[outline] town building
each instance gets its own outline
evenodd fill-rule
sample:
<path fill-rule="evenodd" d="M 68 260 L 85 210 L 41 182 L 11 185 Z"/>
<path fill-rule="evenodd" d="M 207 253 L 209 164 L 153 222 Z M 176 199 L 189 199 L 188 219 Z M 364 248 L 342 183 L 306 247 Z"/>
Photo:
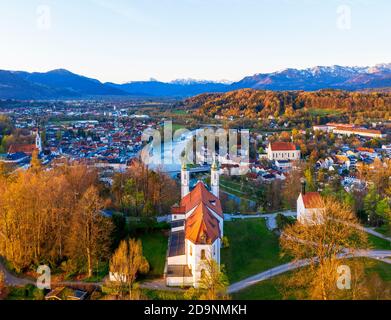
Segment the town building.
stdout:
<path fill-rule="evenodd" d="M 205 276 L 207 271 L 206 264 L 207 261 L 213 259 L 220 265 L 220 251 L 223 234 L 223 224 L 224 218 L 221 203 L 219 197 L 219 171 L 218 166 L 214 163 L 211 170 L 211 191 L 203 182 L 199 181 L 191 191 L 190 188 L 190 173 L 187 166 L 183 166 L 181 172 L 181 192 L 182 198 L 179 205 L 174 206 L 172 209 L 171 221 L 172 227 L 169 239 L 169 247 L 166 266 L 166 282 L 168 286 L 189 286 L 198 287 L 200 279 Z"/>
<path fill-rule="evenodd" d="M 297 200 L 297 219 L 300 223 L 307 224 L 317 224 L 321 222 L 322 218 L 323 203 L 320 194 L 317 192 L 306 192 L 306 187 L 305 182 L 302 182 L 302 191 L 299 196 Z"/>
<path fill-rule="evenodd" d="M 364 128 L 362 127 L 358 127 L 352 124 L 327 123 L 326 125 L 319 125 L 313 126 L 313 130 L 315 131 L 319 131 L 332 132 L 335 134 L 351 136 L 351 135 L 355 135 L 363 137 L 372 138 L 385 138 L 387 134 L 383 134 L 380 130 L 376 130 Z"/>
<path fill-rule="evenodd" d="M 27 155 L 27 156 L 31 156 L 33 153 L 33 152 L 37 150 L 36 145 L 34 144 L 11 144 L 8 149 L 8 152 L 6 152 L 10 155 L 19 153 L 23 153 Z"/>
<path fill-rule="evenodd" d="M 294 144 L 290 142 L 275 142 L 273 143 L 269 143 L 268 147 L 267 148 L 267 154 L 268 158 L 270 161 L 281 160 L 288 160 L 295 161 L 300 159 L 301 155 L 300 149 Z"/>
<path fill-rule="evenodd" d="M 374 138 L 385 138 L 387 134 L 381 134 L 383 133 L 379 130 L 375 130 L 363 128 L 352 128 L 336 127 L 333 131 L 334 134 L 346 135 L 348 136 L 355 135 L 363 137 Z"/>

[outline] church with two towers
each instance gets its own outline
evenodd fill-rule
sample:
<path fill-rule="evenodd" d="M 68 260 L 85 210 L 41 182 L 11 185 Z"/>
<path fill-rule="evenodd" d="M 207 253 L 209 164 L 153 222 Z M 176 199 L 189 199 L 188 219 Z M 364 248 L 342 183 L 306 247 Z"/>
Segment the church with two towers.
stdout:
<path fill-rule="evenodd" d="M 219 168 L 215 161 L 211 168 L 211 185 L 209 189 L 203 182 L 198 181 L 192 190 L 190 187 L 190 171 L 187 165 L 183 165 L 181 171 L 181 200 L 179 204 L 171 208 L 171 230 L 169 240 L 169 246 L 165 273 L 166 277 L 166 282 L 168 286 L 191 286 L 198 287 L 200 279 L 205 276 L 208 271 L 206 267 L 208 260 L 213 259 L 220 265 L 220 252 L 223 233 L 223 225 L 224 217 L 221 204 L 219 197 Z"/>

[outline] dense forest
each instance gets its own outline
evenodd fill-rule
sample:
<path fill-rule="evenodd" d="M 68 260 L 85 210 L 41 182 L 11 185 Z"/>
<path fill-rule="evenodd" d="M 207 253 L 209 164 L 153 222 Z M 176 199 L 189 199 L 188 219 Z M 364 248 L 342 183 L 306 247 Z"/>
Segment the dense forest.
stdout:
<path fill-rule="evenodd" d="M 294 91 L 282 91 L 280 92 L 246 89 L 225 93 L 209 94 L 203 94 L 186 100 L 180 105 L 186 109 L 194 109 L 196 114 L 201 116 L 205 115 L 211 117 L 219 116 L 226 117 L 241 117 L 253 119 L 260 119 L 272 116 L 277 117 L 282 116 L 286 116 L 290 118 L 300 117 L 314 110 L 318 111 L 320 110 L 342 112 L 349 114 L 354 114 L 366 117 L 385 119 L 389 118 L 391 114 L 391 93 L 372 92 L 368 93 L 358 92 L 351 92 L 336 90 L 322 90 L 314 92 Z"/>

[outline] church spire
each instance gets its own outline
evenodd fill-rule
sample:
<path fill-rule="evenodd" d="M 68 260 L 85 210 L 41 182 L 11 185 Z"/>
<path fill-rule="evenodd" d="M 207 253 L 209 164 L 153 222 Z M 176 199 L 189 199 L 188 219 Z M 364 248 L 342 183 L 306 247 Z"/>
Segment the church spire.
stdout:
<path fill-rule="evenodd" d="M 183 162 L 181 170 L 181 198 L 185 197 L 190 191 L 190 172 L 186 163 L 184 162 Z"/>
<path fill-rule="evenodd" d="M 40 154 L 42 151 L 42 140 L 41 138 L 39 128 L 36 133 L 35 144 L 38 151 Z"/>
<path fill-rule="evenodd" d="M 211 190 L 214 195 L 218 198 L 219 198 L 219 167 L 218 163 L 215 158 L 211 167 Z"/>

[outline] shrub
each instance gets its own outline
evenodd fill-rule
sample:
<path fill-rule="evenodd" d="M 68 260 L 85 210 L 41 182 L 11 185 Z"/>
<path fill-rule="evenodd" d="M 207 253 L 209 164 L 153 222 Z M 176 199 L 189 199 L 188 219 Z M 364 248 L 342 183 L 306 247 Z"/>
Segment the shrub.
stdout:
<path fill-rule="evenodd" d="M 222 240 L 222 244 L 223 248 L 228 248 L 229 246 L 229 240 L 227 236 L 223 236 Z"/>

